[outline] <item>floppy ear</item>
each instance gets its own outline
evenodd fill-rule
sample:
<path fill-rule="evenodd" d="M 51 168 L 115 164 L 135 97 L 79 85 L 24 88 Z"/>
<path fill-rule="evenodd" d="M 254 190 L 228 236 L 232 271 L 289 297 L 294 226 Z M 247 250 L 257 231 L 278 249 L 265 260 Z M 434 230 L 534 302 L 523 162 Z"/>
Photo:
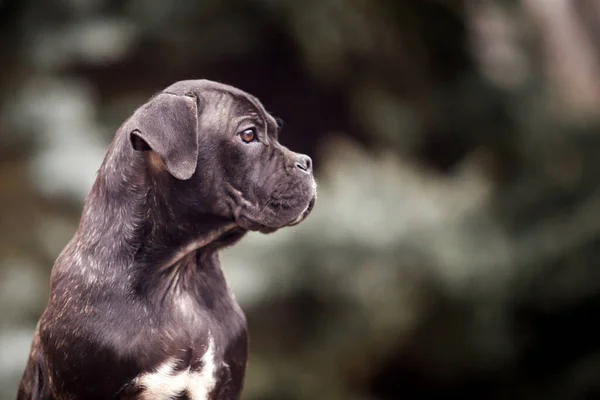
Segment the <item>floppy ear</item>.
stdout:
<path fill-rule="evenodd" d="M 187 180 L 193 175 L 196 169 L 198 156 L 198 139 L 197 130 L 198 112 L 197 97 L 190 95 L 182 96 L 164 93 L 160 93 L 136 111 L 131 118 L 129 126 L 130 138 L 133 148 L 138 151 L 145 151 L 152 150 L 160 157 L 171 175 L 180 180 Z"/>

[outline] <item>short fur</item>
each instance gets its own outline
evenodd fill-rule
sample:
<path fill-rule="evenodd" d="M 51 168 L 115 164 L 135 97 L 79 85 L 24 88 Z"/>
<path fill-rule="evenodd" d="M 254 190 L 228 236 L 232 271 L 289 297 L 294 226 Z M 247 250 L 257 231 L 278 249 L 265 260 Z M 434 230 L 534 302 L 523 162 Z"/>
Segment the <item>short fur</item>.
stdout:
<path fill-rule="evenodd" d="M 174 399 L 239 399 L 243 388 L 247 351 L 247 334 L 245 317 L 226 284 L 219 262 L 218 249 L 237 242 L 249 229 L 266 233 L 299 223 L 310 213 L 316 197 L 316 186 L 309 157 L 291 152 L 278 143 L 278 125 L 256 98 L 236 88 L 205 80 L 178 81 L 142 106 L 118 129 L 86 202 L 77 232 L 58 258 L 52 270 L 50 298 L 36 330 L 29 359 L 19 389 L 18 400 L 159 399 L 166 392 Z M 258 140 L 245 143 L 238 133 L 254 128 Z"/>

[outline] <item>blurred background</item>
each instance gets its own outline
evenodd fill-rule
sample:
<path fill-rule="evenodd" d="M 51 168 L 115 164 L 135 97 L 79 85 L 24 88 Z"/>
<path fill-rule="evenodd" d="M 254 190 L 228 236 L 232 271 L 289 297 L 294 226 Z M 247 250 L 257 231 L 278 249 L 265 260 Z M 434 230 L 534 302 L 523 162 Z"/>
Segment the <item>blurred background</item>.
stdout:
<path fill-rule="evenodd" d="M 600 1 L 592 0 L 213 0 L 191 1 L 137 0 L 0 0 L 0 393 L 0 399 L 13 399 L 23 370 L 35 325 L 47 301 L 49 272 L 55 259 L 76 230 L 83 202 L 115 130 L 147 98 L 178 79 L 206 78 L 234 85 L 259 97 L 269 111 L 285 121 L 281 142 L 314 158 L 320 198 L 306 223 L 267 236 L 253 234 L 221 255 L 226 275 L 249 319 L 251 350 L 244 398 L 250 400 L 364 400 L 462 398 L 509 399 L 600 399 L 600 328 L 593 322 L 600 314 L 600 119 Z"/>

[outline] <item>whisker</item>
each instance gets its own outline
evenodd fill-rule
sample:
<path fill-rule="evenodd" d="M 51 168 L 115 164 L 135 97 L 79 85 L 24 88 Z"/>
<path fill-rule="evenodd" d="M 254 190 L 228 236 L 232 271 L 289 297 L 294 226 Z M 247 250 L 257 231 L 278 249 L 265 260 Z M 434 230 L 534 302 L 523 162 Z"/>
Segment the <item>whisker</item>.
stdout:
<path fill-rule="evenodd" d="M 270 199 L 266 204 L 262 210 L 261 212 L 264 212 L 269 205 L 273 202 L 273 199 Z"/>

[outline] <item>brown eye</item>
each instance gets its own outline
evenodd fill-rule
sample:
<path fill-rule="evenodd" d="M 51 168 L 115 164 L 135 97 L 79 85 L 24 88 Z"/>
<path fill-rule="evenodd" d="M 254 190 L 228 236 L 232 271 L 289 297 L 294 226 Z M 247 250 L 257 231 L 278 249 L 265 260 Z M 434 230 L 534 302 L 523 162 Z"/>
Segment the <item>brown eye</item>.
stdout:
<path fill-rule="evenodd" d="M 249 143 L 256 140 L 257 139 L 256 130 L 255 128 L 249 128 L 239 133 L 239 135 L 241 139 L 244 143 Z"/>

